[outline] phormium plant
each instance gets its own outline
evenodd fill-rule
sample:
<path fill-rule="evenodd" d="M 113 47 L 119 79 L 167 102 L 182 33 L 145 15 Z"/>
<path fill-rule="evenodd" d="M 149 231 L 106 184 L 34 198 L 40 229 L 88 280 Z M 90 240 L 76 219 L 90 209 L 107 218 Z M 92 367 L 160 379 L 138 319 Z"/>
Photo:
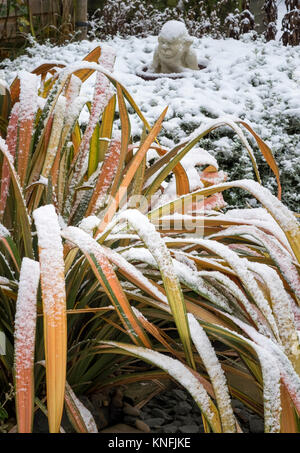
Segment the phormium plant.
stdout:
<path fill-rule="evenodd" d="M 200 407 L 206 432 L 241 432 L 231 404 L 231 397 L 238 398 L 256 413 L 264 417 L 265 432 L 299 432 L 300 391 L 299 322 L 300 278 L 300 229 L 296 218 L 280 201 L 279 171 L 270 150 L 246 122 L 226 117 L 211 121 L 197 130 L 189 140 L 170 150 L 160 147 L 159 138 L 166 109 L 151 128 L 128 92 L 112 75 L 114 59 L 110 50 L 97 48 L 83 62 L 59 68 L 47 63 L 31 73 L 21 72 L 11 86 L 2 89 L 0 156 L 1 185 L 0 218 L 0 327 L 6 338 L 6 354 L 0 356 L 0 403 L 13 382 L 16 407 L 5 405 L 12 418 L 16 415 L 18 432 L 31 432 L 35 408 L 40 407 L 48 416 L 50 432 L 59 432 L 64 405 L 75 429 L 80 432 L 96 432 L 97 427 L 90 413 L 83 408 L 76 395 L 93 393 L 105 388 L 140 380 L 168 377 L 183 385 Z M 199 188 L 191 193 L 188 177 L 180 161 L 210 131 L 224 125 L 231 127 L 248 150 L 258 181 L 243 180 L 227 182 L 216 161 L 206 152 L 199 148 Z M 241 127 L 252 134 L 278 181 L 278 199 L 262 186 L 254 154 Z M 248 191 L 263 205 L 258 209 L 226 210 L 221 192 L 236 188 Z M 81 84 L 96 70 L 97 74 L 93 101 L 87 105 L 91 113 L 84 132 L 80 127 L 79 116 L 87 102 L 80 94 Z M 143 127 L 140 143 L 132 143 L 127 104 L 140 116 Z M 145 156 L 150 149 L 157 151 L 158 158 L 150 167 Z M 168 191 L 167 179 L 171 172 L 175 175 L 176 189 Z M 121 134 L 116 134 L 114 126 L 116 108 L 121 121 Z"/>

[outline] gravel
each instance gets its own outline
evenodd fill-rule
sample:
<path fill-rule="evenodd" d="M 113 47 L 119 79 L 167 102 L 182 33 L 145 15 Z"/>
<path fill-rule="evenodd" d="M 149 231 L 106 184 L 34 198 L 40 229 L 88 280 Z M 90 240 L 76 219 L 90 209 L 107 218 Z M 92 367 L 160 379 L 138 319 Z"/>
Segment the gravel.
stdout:
<path fill-rule="evenodd" d="M 151 428 L 151 432 L 156 433 L 178 434 L 183 433 L 203 433 L 204 431 L 200 409 L 189 394 L 183 390 L 179 389 L 172 389 L 161 393 L 155 397 L 140 410 L 140 418 Z M 232 399 L 232 405 L 236 417 L 244 433 L 264 433 L 264 423 L 262 418 L 250 411 L 240 400 Z M 154 415 L 158 415 L 160 418 L 154 418 Z M 157 422 L 155 421 L 159 419 L 159 427 Z"/>
<path fill-rule="evenodd" d="M 83 403 L 92 413 L 98 427 L 99 431 L 111 427 L 113 432 L 113 426 L 119 426 L 118 424 L 123 423 L 125 428 L 131 429 L 136 428 L 143 432 L 174 434 L 204 433 L 204 429 L 200 409 L 189 394 L 183 390 L 175 388 L 161 393 L 149 401 L 146 405 L 139 409 L 123 400 L 123 405 L 116 414 L 114 405 L 105 406 L 96 404 L 95 398 L 92 403 L 87 397 L 80 397 Z M 249 409 L 238 400 L 232 399 L 232 405 L 236 417 L 244 433 L 253 433 L 255 434 L 264 432 L 264 424 L 263 419 Z M 40 411 L 35 414 L 34 423 L 34 432 L 39 433 L 48 433 L 48 424 L 46 416 Z M 72 427 L 65 413 L 61 424 L 66 432 L 74 432 Z"/>

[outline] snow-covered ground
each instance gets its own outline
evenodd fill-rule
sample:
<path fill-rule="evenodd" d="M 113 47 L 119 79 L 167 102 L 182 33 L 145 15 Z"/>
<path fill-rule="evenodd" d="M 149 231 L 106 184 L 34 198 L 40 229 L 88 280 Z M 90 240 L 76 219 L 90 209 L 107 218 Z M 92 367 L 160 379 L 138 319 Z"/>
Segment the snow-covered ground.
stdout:
<path fill-rule="evenodd" d="M 169 106 L 163 129 L 159 139 L 161 144 L 170 148 L 187 137 L 198 127 L 209 118 L 230 115 L 247 120 L 272 149 L 280 168 L 283 186 L 283 199 L 294 211 L 300 211 L 300 70 L 300 47 L 283 47 L 279 41 L 265 43 L 261 40 L 253 41 L 247 36 L 238 41 L 232 39 L 218 40 L 207 37 L 193 41 L 199 60 L 206 60 L 207 65 L 206 69 L 186 75 L 179 79 L 164 78 L 151 81 L 146 81 L 136 75 L 136 70 L 142 66 L 150 64 L 158 37 L 150 36 L 145 38 L 130 37 L 126 39 L 116 38 L 105 43 L 114 48 L 117 56 L 115 66 L 115 76 L 124 84 L 140 107 L 148 121 L 153 124 L 165 106 Z M 71 43 L 63 47 L 59 47 L 35 45 L 24 55 L 11 62 L 7 61 L 0 77 L 10 83 L 20 69 L 31 70 L 46 61 L 69 63 L 79 60 L 100 43 L 96 41 L 84 41 L 80 43 Z M 228 171 L 230 180 L 245 177 L 255 178 L 247 152 L 242 147 L 238 138 L 227 128 L 223 128 L 201 141 L 200 145 L 216 157 L 221 168 Z M 274 190 L 276 185 L 269 170 L 256 151 L 265 186 Z M 131 111 L 132 134 L 137 140 L 142 130 L 141 121 Z M 94 76 L 83 85 L 83 93 L 92 98 Z M 229 201 L 240 205 L 237 192 Z M 183 166 L 192 165 L 193 159 L 187 159 Z M 80 119 L 86 122 L 87 114 Z"/>

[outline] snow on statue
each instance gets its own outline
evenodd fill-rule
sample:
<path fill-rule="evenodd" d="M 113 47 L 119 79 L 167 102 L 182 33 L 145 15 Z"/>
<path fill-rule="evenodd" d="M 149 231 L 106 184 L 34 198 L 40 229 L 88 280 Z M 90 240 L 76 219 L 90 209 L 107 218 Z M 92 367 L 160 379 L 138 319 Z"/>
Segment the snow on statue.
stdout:
<path fill-rule="evenodd" d="M 162 28 L 158 37 L 158 45 L 155 50 L 151 70 L 156 73 L 166 73 L 164 74 L 179 73 L 185 71 L 188 69 L 193 70 L 199 70 L 198 65 L 196 52 L 191 47 L 194 39 L 189 35 L 184 23 L 179 21 L 173 20 L 166 22 Z"/>

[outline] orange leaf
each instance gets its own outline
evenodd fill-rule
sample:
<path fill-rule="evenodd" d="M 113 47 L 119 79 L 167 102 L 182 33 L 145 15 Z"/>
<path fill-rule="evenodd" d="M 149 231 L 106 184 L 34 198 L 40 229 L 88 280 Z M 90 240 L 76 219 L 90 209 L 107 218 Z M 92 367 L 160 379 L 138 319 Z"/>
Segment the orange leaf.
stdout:
<path fill-rule="evenodd" d="M 37 231 L 39 251 L 39 257 L 41 269 L 41 285 L 43 305 L 44 321 L 44 337 L 46 369 L 47 403 L 48 412 L 49 430 L 52 434 L 59 432 L 63 410 L 66 376 L 67 338 L 66 297 L 65 290 L 64 269 L 63 250 L 58 219 L 53 206 L 47 205 L 36 209 L 33 213 Z"/>
<path fill-rule="evenodd" d="M 121 145 L 119 141 L 115 140 L 110 143 L 108 152 L 106 153 L 102 168 L 100 173 L 94 190 L 89 205 L 86 216 L 96 213 L 99 208 L 99 204 L 108 191 L 116 172 L 119 163 L 120 153 L 120 147 Z"/>
<path fill-rule="evenodd" d="M 98 46 L 90 52 L 83 60 L 83 61 L 94 62 L 98 63 L 98 61 L 101 55 L 101 48 L 102 47 Z M 78 71 L 77 71 L 73 74 L 80 78 L 83 83 L 85 81 L 93 74 L 94 70 L 83 69 Z"/>
<path fill-rule="evenodd" d="M 279 170 L 275 160 L 272 153 L 270 149 L 266 144 L 253 130 L 246 122 L 242 121 L 240 121 L 241 125 L 242 123 L 246 129 L 253 135 L 256 140 L 259 147 L 263 155 L 274 174 L 276 178 L 278 186 L 278 198 L 281 199 L 281 192 L 282 192 L 280 180 Z"/>
<path fill-rule="evenodd" d="M 167 108 L 165 108 L 152 129 L 136 154 L 127 172 L 122 181 L 122 182 L 113 202 L 109 206 L 107 212 L 96 233 L 96 236 L 104 230 L 107 225 L 112 219 L 123 199 L 126 194 L 128 187 L 134 176 L 143 159 L 151 144 L 159 132 L 161 128 L 162 123 L 167 111 Z"/>

